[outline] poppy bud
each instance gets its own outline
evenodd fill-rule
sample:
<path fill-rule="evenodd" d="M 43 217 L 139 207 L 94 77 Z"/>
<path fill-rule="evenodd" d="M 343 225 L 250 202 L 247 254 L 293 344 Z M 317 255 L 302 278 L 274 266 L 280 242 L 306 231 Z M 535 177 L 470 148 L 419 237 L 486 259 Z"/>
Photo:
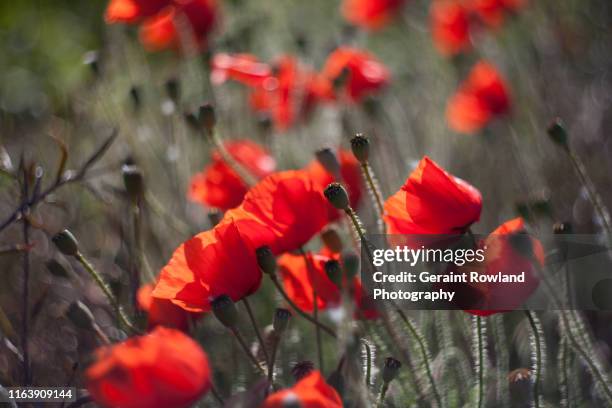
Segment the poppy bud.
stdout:
<path fill-rule="evenodd" d="M 306 360 L 305 361 L 297 362 L 291 370 L 292 375 L 293 375 L 296 382 L 300 380 L 310 374 L 314 369 L 314 363 L 310 361 Z"/>
<path fill-rule="evenodd" d="M 80 301 L 76 301 L 71 304 L 68 309 L 66 313 L 66 317 L 77 327 L 81 329 L 90 330 L 94 327 L 94 318 L 93 314 L 89 308 L 85 304 Z"/>
<path fill-rule="evenodd" d="M 369 140 L 364 134 L 358 133 L 350 141 L 353 154 L 358 161 L 363 164 L 367 162 L 369 158 L 369 151 L 370 145 Z"/>
<path fill-rule="evenodd" d="M 324 244 L 330 251 L 334 253 L 338 253 L 342 251 L 343 247 L 342 241 L 337 231 L 333 228 L 329 228 L 321 233 L 321 238 Z"/>
<path fill-rule="evenodd" d="M 234 302 L 228 295 L 222 295 L 215 298 L 211 303 L 212 309 L 214 314 L 219 321 L 225 326 L 229 328 L 233 328 L 237 325 L 238 319 L 238 313 Z"/>
<path fill-rule="evenodd" d="M 382 373 L 382 378 L 385 383 L 389 383 L 396 378 L 401 367 L 401 362 L 393 357 L 387 357 L 384 362 Z"/>
<path fill-rule="evenodd" d="M 336 208 L 342 210 L 347 210 L 349 207 L 349 199 L 348 194 L 346 190 L 342 184 L 335 182 L 336 183 L 331 183 L 324 189 L 324 194 L 328 201 Z"/>
<path fill-rule="evenodd" d="M 70 276 L 69 275 L 66 269 L 61 263 L 54 259 L 48 260 L 45 264 L 49 272 L 53 275 L 57 277 L 67 278 Z"/>
<path fill-rule="evenodd" d="M 52 237 L 52 241 L 61 253 L 68 256 L 76 256 L 78 253 L 78 243 L 76 239 L 73 235 L 69 230 L 65 229 Z"/>
<path fill-rule="evenodd" d="M 208 213 L 208 218 L 212 228 L 213 227 L 215 226 L 221 221 L 223 214 L 221 211 L 217 210 L 210 210 Z"/>
<path fill-rule="evenodd" d="M 98 51 L 93 50 L 85 53 L 83 57 L 83 63 L 91 68 L 92 72 L 97 76 L 100 74 L 99 55 Z"/>
<path fill-rule="evenodd" d="M 572 234 L 573 232 L 573 228 L 571 223 L 567 222 L 558 222 L 553 225 L 553 233 L 556 234 Z"/>
<path fill-rule="evenodd" d="M 207 103 L 200 106 L 198 114 L 199 123 L 204 129 L 208 131 L 212 131 L 216 124 L 216 117 L 215 108 L 211 104 Z"/>
<path fill-rule="evenodd" d="M 560 118 L 555 118 L 548 127 L 547 132 L 552 141 L 556 144 L 568 150 L 568 135 L 566 131 L 563 123 Z"/>
<path fill-rule="evenodd" d="M 132 86 L 130 89 L 129 93 L 132 104 L 135 111 L 139 111 L 141 107 L 142 103 L 142 100 L 140 88 L 136 86 Z"/>
<path fill-rule="evenodd" d="M 166 92 L 168 96 L 172 101 L 177 102 L 180 96 L 180 82 L 175 78 L 171 78 L 166 81 L 165 86 Z"/>
<path fill-rule="evenodd" d="M 355 277 L 359 273 L 360 261 L 359 256 L 355 252 L 351 250 L 347 250 L 342 253 L 341 258 L 342 267 L 348 279 Z"/>
<path fill-rule="evenodd" d="M 144 180 L 143 175 L 141 170 L 138 166 L 132 165 L 122 165 L 122 171 L 123 179 L 127 194 L 130 200 L 134 203 L 139 203 L 142 199 L 144 195 Z"/>
<path fill-rule="evenodd" d="M 199 130 L 200 123 L 198 117 L 193 113 L 191 112 L 184 114 L 184 118 L 187 124 L 191 129 L 195 131 Z"/>
<path fill-rule="evenodd" d="M 271 247 L 267 246 L 262 246 L 256 249 L 256 256 L 258 264 L 264 273 L 274 276 L 276 272 L 277 263 L 276 258 L 272 252 Z"/>
<path fill-rule="evenodd" d="M 277 308 L 274 315 L 273 322 L 273 328 L 276 334 L 282 334 L 286 329 L 288 325 L 290 319 L 292 315 L 290 311 L 286 309 L 282 308 Z"/>
<path fill-rule="evenodd" d="M 336 154 L 329 148 L 324 148 L 315 152 L 315 155 L 318 161 L 325 169 L 328 172 L 337 178 L 340 176 L 340 165 L 337 158 Z"/>
<path fill-rule="evenodd" d="M 351 73 L 350 69 L 346 67 L 344 67 L 339 75 L 335 78 L 334 79 L 332 84 L 334 89 L 338 90 L 345 86 L 345 85 L 348 81 Z"/>
<path fill-rule="evenodd" d="M 340 264 L 337 260 L 331 259 L 325 262 L 324 267 L 326 273 L 328 277 L 336 286 L 341 287 L 342 283 L 342 270 Z"/>

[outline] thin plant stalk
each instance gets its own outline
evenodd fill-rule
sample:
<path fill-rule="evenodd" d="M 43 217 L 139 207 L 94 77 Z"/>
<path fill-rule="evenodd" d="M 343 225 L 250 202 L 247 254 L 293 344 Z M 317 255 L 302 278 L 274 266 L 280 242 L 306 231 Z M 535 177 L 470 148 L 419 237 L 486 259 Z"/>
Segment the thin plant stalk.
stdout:
<path fill-rule="evenodd" d="M 334 330 L 326 325 L 316 320 L 311 316 L 299 308 L 289 297 L 282 286 L 278 281 L 277 276 L 270 276 L 271 280 L 285 300 L 289 305 L 293 309 L 302 317 L 314 325 L 319 327 L 328 334 L 334 338 L 338 338 Z"/>
<path fill-rule="evenodd" d="M 529 322 L 532 331 L 534 351 L 535 351 L 533 365 L 534 377 L 533 392 L 534 408 L 540 408 L 540 389 L 542 365 L 542 355 L 543 357 L 542 347 L 541 328 L 536 316 L 530 310 L 524 310 L 525 314 Z"/>
<path fill-rule="evenodd" d="M 87 271 L 106 296 L 109 301 L 115 310 L 120 323 L 126 328 L 134 333 L 138 333 L 141 331 L 136 328 L 124 311 L 123 309 L 108 285 L 104 281 L 100 274 L 96 271 L 92 264 L 79 252 L 74 256 L 77 260 Z"/>
<path fill-rule="evenodd" d="M 261 349 L 264 355 L 265 360 L 268 365 L 270 361 L 268 352 L 265 343 L 258 326 L 253 312 L 250 303 L 246 296 L 241 300 L 245 306 L 250 321 L 260 344 Z"/>
<path fill-rule="evenodd" d="M 318 298 L 316 289 L 313 283 L 313 319 L 318 323 L 315 327 L 315 331 L 317 351 L 317 356 L 319 365 L 319 369 L 322 373 L 324 369 L 323 364 L 323 355 L 322 346 L 321 331 L 318 317 L 319 313 L 318 306 Z M 314 268 L 310 261 L 306 252 L 303 248 L 300 248 L 300 253 L 303 258 L 306 265 L 308 271 L 311 276 L 315 273 Z"/>
<path fill-rule="evenodd" d="M 385 397 L 389 387 L 389 383 L 387 382 L 383 382 L 379 395 L 378 402 L 378 407 L 382 407 L 384 402 Z"/>
<path fill-rule="evenodd" d="M 280 339 L 280 337 L 275 335 L 272 341 L 271 349 L 271 353 L 268 368 L 268 381 L 271 385 L 273 383 L 274 373 L 274 367 L 276 359 L 277 351 Z"/>
<path fill-rule="evenodd" d="M 364 177 L 366 181 L 367 186 L 374 203 L 377 213 L 377 223 L 379 230 L 379 234 L 386 234 L 386 226 L 383 219 L 384 211 L 384 207 L 383 202 L 382 195 L 380 191 L 378 183 L 374 173 L 371 167 L 368 162 L 362 162 L 361 165 L 361 169 Z"/>
<path fill-rule="evenodd" d="M 223 144 L 216 131 L 213 129 L 209 132 L 207 132 L 210 139 L 212 143 L 217 149 L 224 162 L 236 172 L 242 180 L 248 187 L 252 187 L 257 183 L 257 179 L 246 169 L 237 161 L 234 158 L 227 150 Z"/>
<path fill-rule="evenodd" d="M 247 344 L 239 330 L 235 327 L 230 329 L 238 341 L 241 347 L 249 359 L 261 374 L 265 375 L 266 374 L 259 362 L 250 350 Z"/>
<path fill-rule="evenodd" d="M 216 388 L 215 386 L 211 384 L 211 393 L 216 401 L 221 405 L 219 406 L 224 406 L 225 402 L 220 393 Z"/>
<path fill-rule="evenodd" d="M 27 386 L 31 384 L 31 372 L 29 350 L 29 293 L 30 271 L 30 264 L 29 251 L 23 252 L 23 272 L 22 317 L 22 323 L 21 344 L 23 356 L 23 377 L 24 385 Z M 24 167 L 23 174 L 23 195 L 22 199 L 24 204 L 28 202 L 29 191 L 28 174 Z M 29 231 L 30 227 L 27 217 L 23 216 L 23 243 L 27 248 L 29 245 Z M 25 207 L 25 211 L 29 211 L 29 207 Z"/>
<path fill-rule="evenodd" d="M 485 338 L 485 331 L 483 319 L 481 316 L 474 316 L 475 336 L 476 343 L 474 348 L 476 356 L 477 384 L 477 408 L 483 408 L 485 403 L 485 355 L 486 351 Z"/>
<path fill-rule="evenodd" d="M 365 349 L 366 359 L 365 381 L 366 387 L 369 387 L 371 383 L 371 374 L 373 361 L 372 360 L 372 352 L 371 347 L 368 341 L 364 339 L 362 339 L 362 343 L 363 343 Z"/>

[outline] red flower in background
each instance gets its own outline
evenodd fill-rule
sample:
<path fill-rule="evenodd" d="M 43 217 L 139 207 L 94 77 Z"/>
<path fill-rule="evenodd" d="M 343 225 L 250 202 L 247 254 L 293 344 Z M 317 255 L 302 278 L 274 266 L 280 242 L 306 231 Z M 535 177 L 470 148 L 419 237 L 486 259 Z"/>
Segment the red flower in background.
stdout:
<path fill-rule="evenodd" d="M 190 406 L 211 388 L 210 371 L 207 356 L 196 342 L 180 331 L 159 327 L 150 333 L 142 336 L 130 338 L 119 344 L 98 349 L 96 353 L 97 359 L 86 371 L 87 387 L 92 398 L 103 407 L 142 408 L 165 408 L 169 407 L 180 408 Z"/>
<path fill-rule="evenodd" d="M 360 164 L 351 152 L 347 150 L 341 149 L 337 153 L 337 158 L 340 165 L 340 174 L 343 182 L 349 194 L 351 207 L 355 209 L 359 207 L 363 194 L 363 181 L 361 173 Z M 316 183 L 320 186 L 322 192 L 330 183 L 336 181 L 333 175 L 329 173 L 321 163 L 317 160 L 313 160 L 305 169 Z M 331 220 L 337 219 L 339 215 L 339 211 L 333 211 L 331 215 Z"/>
<path fill-rule="evenodd" d="M 471 48 L 470 33 L 470 22 L 469 9 L 465 7 L 463 3 L 455 0 L 436 0 L 431 3 L 430 14 L 430 24 L 434 43 L 439 52 L 444 55 L 449 56 L 457 54 Z"/>
<path fill-rule="evenodd" d="M 213 56 L 211 63 L 211 81 L 215 84 L 220 84 L 228 80 L 233 80 L 249 86 L 256 86 L 261 85 L 264 80 L 270 77 L 272 72 L 271 67 L 267 64 L 259 61 L 254 55 L 248 54 L 236 54 L 218 53 Z"/>
<path fill-rule="evenodd" d="M 346 75 L 345 92 L 351 101 L 360 101 L 368 95 L 379 90 L 387 85 L 390 80 L 390 75 L 389 71 L 385 65 L 368 52 L 363 50 L 349 47 L 339 47 L 329 55 L 321 74 L 332 82 L 336 82 Z"/>
<path fill-rule="evenodd" d="M 257 112 L 266 114 L 270 116 L 277 129 L 286 130 L 299 120 L 307 116 L 319 101 L 332 98 L 331 84 L 313 71 L 301 65 L 295 57 L 289 56 L 283 56 L 274 65 L 273 73 L 253 88 L 250 98 L 251 107 Z"/>
<path fill-rule="evenodd" d="M 296 383 L 293 387 L 276 392 L 270 395 L 262 404 L 262 408 L 283 408 L 289 406 L 299 406 L 307 408 L 341 408 L 343 405 L 340 397 L 334 388 L 327 384 L 319 371 L 313 371 Z"/>
<path fill-rule="evenodd" d="M 471 0 L 470 5 L 471 8 L 486 24 L 495 28 L 500 27 L 507 14 L 519 12 L 518 11 L 526 5 L 527 0 Z"/>
<path fill-rule="evenodd" d="M 391 20 L 400 13 L 401 9 L 406 0 L 344 0 L 341 7 L 342 14 L 346 20 L 355 25 L 366 29 L 373 30 L 379 29 L 386 25 Z"/>
<path fill-rule="evenodd" d="M 190 313 L 175 305 L 170 300 L 164 299 L 153 298 L 152 294 L 155 284 L 145 284 L 138 289 L 137 296 L 138 308 L 147 313 L 148 321 L 148 328 L 151 329 L 158 326 L 162 326 L 179 329 L 183 331 L 187 331 L 189 324 L 189 319 L 198 317 L 195 315 L 190 315 Z"/>
<path fill-rule="evenodd" d="M 449 174 L 426 155 L 398 192 L 385 201 L 384 208 L 386 213 L 384 217 L 388 227 L 389 234 L 457 234 L 465 232 L 471 224 L 479 220 L 482 206 L 482 197 L 478 190 L 466 182 Z"/>
<path fill-rule="evenodd" d="M 190 51 L 192 47 L 200 50 L 206 46 L 207 37 L 213 30 L 219 19 L 219 12 L 217 0 L 174 0 L 173 5 L 144 21 L 140 30 L 140 41 L 147 50 L 152 51 L 174 48 Z"/>
<path fill-rule="evenodd" d="M 160 273 L 158 282 L 152 294 L 154 298 L 165 299 L 188 311 L 199 313 L 209 311 L 213 299 L 221 295 L 229 295 L 235 302 L 255 292 L 260 286 L 262 275 L 255 256 L 255 249 L 274 241 L 275 237 L 269 227 L 239 208 L 227 211 L 220 223 L 212 229 L 197 235 L 180 245 Z"/>
<path fill-rule="evenodd" d="M 516 218 L 504 223 L 491 233 L 484 241 L 480 243 L 480 247 L 485 249 L 485 263 L 468 265 L 458 269 L 460 273 L 463 268 L 466 272 L 475 271 L 485 275 L 496 275 L 500 272 L 504 275 L 515 275 L 525 271 L 525 282 L 519 283 L 505 283 L 501 282 L 489 283 L 472 283 L 460 286 L 458 292 L 459 302 L 464 305 L 468 305 L 473 308 L 465 311 L 475 315 L 485 316 L 515 309 L 521 306 L 538 287 L 539 281 L 532 260 L 536 260 L 540 265 L 544 265 L 544 251 L 540 241 L 526 234 L 523 218 Z"/>
<path fill-rule="evenodd" d="M 249 188 L 240 177 L 222 158 L 218 151 L 214 151 L 212 155 L 212 163 L 201 172 L 196 174 L 192 177 L 188 194 L 189 199 L 205 206 L 219 208 L 223 210 L 237 207 L 241 202 Z M 275 159 L 263 148 L 250 140 L 238 140 L 225 142 L 224 146 L 228 152 L 236 161 L 257 178 L 262 178 L 272 173 L 276 166 Z"/>
<path fill-rule="evenodd" d="M 169 5 L 174 1 L 171 0 L 111 0 L 108 4 L 105 13 L 105 21 L 108 23 L 136 23 L 144 18 L 153 16 L 159 12 L 165 7 Z"/>
<path fill-rule="evenodd" d="M 273 174 L 265 178 L 247 193 L 240 208 L 258 220 L 267 227 L 268 232 L 275 235 L 275 239 L 267 242 L 275 254 L 279 254 L 298 249 L 310 240 L 314 235 L 322 230 L 330 221 L 330 214 L 334 214 L 335 209 L 330 205 L 324 195 L 320 185 L 304 170 L 291 170 Z"/>
<path fill-rule="evenodd" d="M 507 84 L 493 65 L 481 59 L 472 69 L 467 78 L 460 86 L 458 90 L 449 100 L 446 114 L 449 127 L 457 132 L 471 134 L 480 130 L 496 117 L 506 114 L 510 111 L 510 97 Z"/>

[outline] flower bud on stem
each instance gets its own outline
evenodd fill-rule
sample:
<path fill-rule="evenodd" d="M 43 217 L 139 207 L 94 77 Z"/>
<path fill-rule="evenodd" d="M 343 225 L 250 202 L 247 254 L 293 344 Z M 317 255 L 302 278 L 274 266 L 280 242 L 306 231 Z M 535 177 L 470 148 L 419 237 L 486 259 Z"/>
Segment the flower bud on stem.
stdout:
<path fill-rule="evenodd" d="M 393 357 L 389 357 L 385 359 L 384 365 L 382 370 L 382 374 L 383 384 L 382 384 L 379 396 L 379 407 L 383 404 L 390 382 L 397 377 L 399 369 L 401 368 L 401 362 Z"/>
<path fill-rule="evenodd" d="M 273 383 L 274 371 L 274 367 L 278 345 L 282 336 L 286 329 L 288 325 L 291 315 L 290 311 L 286 309 L 282 308 L 277 308 L 274 315 L 273 322 L 274 335 L 272 341 L 271 352 L 271 356 L 269 360 L 268 373 L 268 380 L 271 385 Z"/>

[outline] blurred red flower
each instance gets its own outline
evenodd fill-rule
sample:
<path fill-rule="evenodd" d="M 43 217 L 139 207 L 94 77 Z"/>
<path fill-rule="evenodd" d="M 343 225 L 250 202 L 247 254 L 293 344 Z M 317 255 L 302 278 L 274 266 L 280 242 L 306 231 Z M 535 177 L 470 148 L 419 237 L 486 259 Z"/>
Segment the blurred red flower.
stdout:
<path fill-rule="evenodd" d="M 249 188 L 240 177 L 222 158 L 218 151 L 214 151 L 212 155 L 212 163 L 201 172 L 194 175 L 191 180 L 188 195 L 189 199 L 208 207 L 213 207 L 225 210 L 238 206 Z M 237 140 L 224 143 L 225 148 L 232 157 L 255 177 L 262 178 L 272 173 L 276 166 L 275 159 L 263 148 L 250 140 Z"/>
<path fill-rule="evenodd" d="M 389 234 L 459 234 L 464 232 L 475 222 L 479 220 L 482 206 L 482 197 L 478 190 L 466 182 L 448 173 L 426 155 L 420 162 L 418 166 L 410 175 L 401 189 L 387 200 L 384 205 L 385 213 L 384 219 L 387 224 Z"/>
<path fill-rule="evenodd" d="M 465 7 L 463 3 L 455 0 L 435 0 L 431 3 L 430 12 L 430 23 L 434 44 L 440 53 L 447 56 L 451 56 L 467 50 L 471 48 L 470 33 L 470 22 L 469 9 Z"/>
<path fill-rule="evenodd" d="M 350 23 L 365 29 L 372 30 L 380 29 L 401 12 L 401 9 L 406 0 L 344 0 L 341 7 L 341 10 L 344 17 Z"/>
<path fill-rule="evenodd" d="M 340 171 L 341 181 L 345 186 L 349 194 L 351 207 L 355 209 L 359 207 L 363 194 L 363 180 L 361 172 L 360 164 L 351 152 L 340 148 L 337 152 L 337 158 L 340 165 Z M 331 183 L 336 181 L 334 175 L 328 172 L 325 168 L 319 161 L 314 159 L 305 169 L 320 187 L 321 192 Z M 331 215 L 331 220 L 337 219 L 340 213 L 334 210 Z"/>
<path fill-rule="evenodd" d="M 390 73 L 386 66 L 367 51 L 355 48 L 347 47 L 339 47 L 329 55 L 322 71 L 323 76 L 327 78 L 333 83 L 338 83 L 338 81 L 346 81 L 343 85 L 346 94 L 351 101 L 360 101 L 368 95 L 379 90 L 387 85 L 390 80 Z"/>
<path fill-rule="evenodd" d="M 229 295 L 235 302 L 255 292 L 260 286 L 262 275 L 255 256 L 255 248 L 274 242 L 276 237 L 267 225 L 253 217 L 239 207 L 226 212 L 223 218 L 213 229 L 201 233 L 186 241 L 178 247 L 165 267 L 161 270 L 158 281 L 152 294 L 156 298 L 169 300 L 174 304 L 188 311 L 199 313 L 209 311 L 213 299 L 221 295 Z"/>
<path fill-rule="evenodd" d="M 308 116 L 318 102 L 332 97 L 331 84 L 322 77 L 309 68 L 301 65 L 294 56 L 283 56 L 277 60 L 271 74 L 253 88 L 250 97 L 250 103 L 253 110 L 270 116 L 277 129 L 285 131 L 298 121 Z"/>
<path fill-rule="evenodd" d="M 165 7 L 173 3 L 173 0 L 110 0 L 105 11 L 105 21 L 108 23 L 136 23 L 144 18 L 153 16 L 163 9 Z"/>
<path fill-rule="evenodd" d="M 310 240 L 314 235 L 322 230 L 330 221 L 330 217 L 337 212 L 327 201 L 320 186 L 306 170 L 291 170 L 275 173 L 265 178 L 250 190 L 246 195 L 240 208 L 266 226 L 268 232 L 275 235 L 275 239 L 267 242 L 275 254 L 279 254 L 298 249 Z"/>
<path fill-rule="evenodd" d="M 449 100 L 446 114 L 448 123 L 451 129 L 461 133 L 471 134 L 480 130 L 494 118 L 509 112 L 511 103 L 508 86 L 495 67 L 487 61 L 481 60 L 472 69 L 467 78 L 460 86 L 458 90 Z"/>
<path fill-rule="evenodd" d="M 213 84 L 220 84 L 228 80 L 233 80 L 249 86 L 257 86 L 262 84 L 265 79 L 271 76 L 272 72 L 271 68 L 268 64 L 258 61 L 254 55 L 248 54 L 236 54 L 218 53 L 213 56 L 211 63 L 211 80 Z"/>
<path fill-rule="evenodd" d="M 158 327 L 149 334 L 130 338 L 121 343 L 111 346 L 103 347 L 96 352 L 96 360 L 86 371 L 87 387 L 92 398 L 103 407 L 142 408 L 165 408 L 169 407 L 180 408 L 190 406 L 209 390 L 211 386 L 209 363 L 205 353 L 195 341 L 180 331 L 167 328 Z"/>
<path fill-rule="evenodd" d="M 539 280 L 536 269 L 532 263 L 535 258 L 540 265 L 544 265 L 544 251 L 540 241 L 526 234 L 523 218 L 515 218 L 504 223 L 491 233 L 479 246 L 485 249 L 485 259 L 484 263 L 468 265 L 459 268 L 459 274 L 462 270 L 478 272 L 485 275 L 496 275 L 500 272 L 504 275 L 515 275 L 525 271 L 525 283 L 472 283 L 463 285 L 457 296 L 462 303 L 476 308 L 465 311 L 471 314 L 482 316 L 513 310 L 521 306 L 537 288 L 539 284 Z"/>
<path fill-rule="evenodd" d="M 140 27 L 140 41 L 148 51 L 157 51 L 170 48 L 179 49 L 185 51 L 197 50 L 205 48 L 208 35 L 212 32 L 219 19 L 219 8 L 216 0 L 174 0 L 172 6 L 165 8 L 157 14 L 146 19 Z"/>
<path fill-rule="evenodd" d="M 140 287 L 137 293 L 137 301 L 139 309 L 147 313 L 148 321 L 148 328 L 151 329 L 158 326 L 162 326 L 179 329 L 183 331 L 187 331 L 189 326 L 189 319 L 197 317 L 194 314 L 190 318 L 190 313 L 175 305 L 170 300 L 164 299 L 153 298 L 152 294 L 155 284 L 149 283 Z"/>
<path fill-rule="evenodd" d="M 500 27 L 507 14 L 519 12 L 518 11 L 526 5 L 527 0 L 470 0 L 470 8 L 488 25 L 495 28 Z"/>
<path fill-rule="evenodd" d="M 283 408 L 289 406 L 299 406 L 307 408 L 341 408 L 343 405 L 340 397 L 334 388 L 327 384 L 319 371 L 313 371 L 307 375 L 296 383 L 293 387 L 276 392 L 270 395 L 263 403 L 262 408 Z"/>

